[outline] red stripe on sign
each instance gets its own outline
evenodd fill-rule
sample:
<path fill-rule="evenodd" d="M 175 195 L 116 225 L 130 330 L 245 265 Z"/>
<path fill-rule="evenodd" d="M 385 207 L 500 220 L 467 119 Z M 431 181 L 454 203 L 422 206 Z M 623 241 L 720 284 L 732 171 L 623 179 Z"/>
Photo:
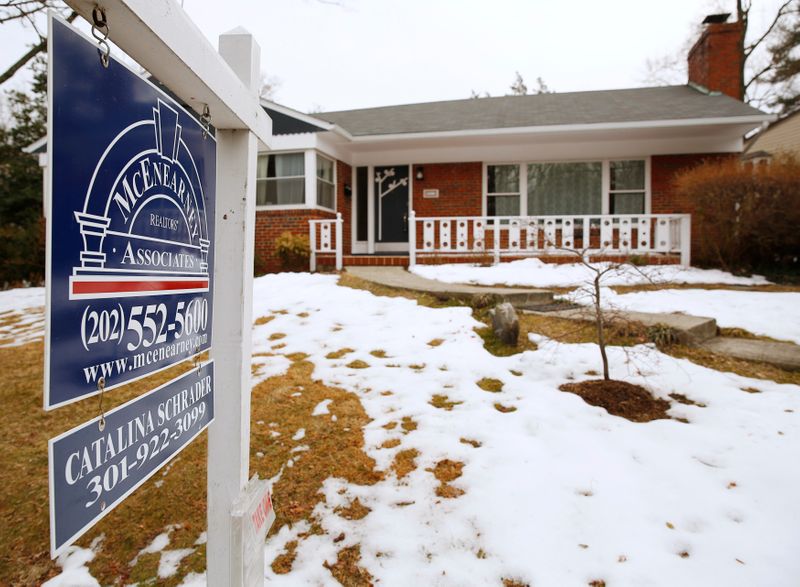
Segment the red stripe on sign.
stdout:
<path fill-rule="evenodd" d="M 182 290 L 193 289 L 207 289 L 209 284 L 208 280 L 180 281 L 166 281 L 162 280 L 156 281 L 146 280 L 148 281 L 77 281 L 72 283 L 72 293 L 75 295 L 88 294 L 121 293 Z"/>

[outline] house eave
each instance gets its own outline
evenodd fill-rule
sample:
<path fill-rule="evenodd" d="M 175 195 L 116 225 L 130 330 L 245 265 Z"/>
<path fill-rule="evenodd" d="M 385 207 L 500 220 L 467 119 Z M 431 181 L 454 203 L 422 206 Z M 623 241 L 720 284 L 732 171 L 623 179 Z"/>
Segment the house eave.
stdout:
<path fill-rule="evenodd" d="M 406 140 L 435 139 L 497 136 L 522 135 L 552 135 L 598 131 L 613 131 L 687 128 L 705 126 L 742 126 L 751 125 L 756 126 L 776 119 L 776 115 L 768 114 L 750 116 L 642 121 L 582 124 L 548 125 L 517 127 L 457 130 L 366 135 L 351 135 L 350 141 L 356 143 L 390 142 Z"/>

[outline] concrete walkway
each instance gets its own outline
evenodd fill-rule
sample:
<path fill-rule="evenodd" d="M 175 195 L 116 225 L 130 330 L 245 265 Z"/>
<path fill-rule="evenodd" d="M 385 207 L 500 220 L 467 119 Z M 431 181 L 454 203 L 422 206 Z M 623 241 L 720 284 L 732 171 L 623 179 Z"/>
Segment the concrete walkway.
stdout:
<path fill-rule="evenodd" d="M 714 353 L 728 355 L 736 358 L 773 364 L 788 370 L 800 370 L 800 346 L 787 342 L 776 342 L 751 339 L 724 337 L 716 337 L 705 342 L 700 346 Z"/>
<path fill-rule="evenodd" d="M 714 319 L 675 313 L 649 313 L 624 311 L 618 311 L 613 314 L 621 320 L 640 323 L 649 326 L 662 324 L 673 328 L 678 334 L 678 341 L 684 344 L 696 345 L 715 353 L 741 359 L 772 364 L 788 370 L 800 370 L 800 346 L 789 342 L 777 342 L 752 339 L 717 336 L 717 325 Z M 522 312 L 551 316 L 574 320 L 594 321 L 594 313 L 589 306 L 545 312 L 522 309 Z"/>
<path fill-rule="evenodd" d="M 653 313 L 616 311 L 615 315 L 623 320 L 640 323 L 649 326 L 660 324 L 674 328 L 681 343 L 700 346 L 712 352 L 747 360 L 769 363 L 790 370 L 800 370 L 800 345 L 789 343 L 717 336 L 717 324 L 713 318 L 700 317 L 676 313 Z M 546 290 L 475 286 L 462 284 L 451 284 L 420 277 L 400 267 L 362 266 L 346 267 L 349 274 L 362 279 L 390 287 L 467 300 L 480 295 L 495 295 L 511 303 L 523 313 L 537 314 L 575 320 L 595 320 L 590 307 L 573 307 L 561 310 L 538 311 L 536 306 L 546 306 L 553 303 L 553 293 Z"/>
<path fill-rule="evenodd" d="M 353 266 L 346 268 L 347 273 L 359 278 L 386 286 L 413 291 L 429 293 L 461 299 L 470 299 L 476 296 L 485 295 L 495 295 L 515 305 L 542 304 L 552 303 L 553 293 L 546 290 L 476 286 L 459 284 L 450 284 L 421 277 L 400 267 L 368 266 Z"/>
<path fill-rule="evenodd" d="M 606 313 L 612 319 L 616 319 L 628 322 L 637 322 L 647 326 L 663 325 L 673 328 L 678 334 L 679 342 L 686 344 L 696 344 L 715 337 L 717 332 L 717 325 L 715 319 L 674 313 L 650 313 L 627 311 L 615 311 Z M 592 308 L 585 306 L 571 309 L 542 312 L 538 312 L 534 309 L 521 309 L 526 313 L 532 313 L 575 320 L 595 321 L 594 312 Z"/>

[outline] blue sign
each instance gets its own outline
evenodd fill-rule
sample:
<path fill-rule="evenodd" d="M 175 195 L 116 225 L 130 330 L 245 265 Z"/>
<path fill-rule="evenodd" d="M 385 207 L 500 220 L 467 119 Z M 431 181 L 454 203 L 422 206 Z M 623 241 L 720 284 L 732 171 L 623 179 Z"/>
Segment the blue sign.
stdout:
<path fill-rule="evenodd" d="M 183 449 L 214 420 L 213 361 L 207 363 L 107 413 L 102 428 L 98 417 L 49 441 L 51 545 L 51 556 L 57 556 Z"/>
<path fill-rule="evenodd" d="M 96 45 L 63 21 L 53 17 L 50 24 L 49 65 L 49 142 L 51 195 L 47 216 L 47 300 L 45 354 L 45 409 L 51 409 L 149 375 L 211 348 L 216 162 L 216 143 L 196 118 L 163 91 L 112 58 L 107 69 L 101 65 Z"/>

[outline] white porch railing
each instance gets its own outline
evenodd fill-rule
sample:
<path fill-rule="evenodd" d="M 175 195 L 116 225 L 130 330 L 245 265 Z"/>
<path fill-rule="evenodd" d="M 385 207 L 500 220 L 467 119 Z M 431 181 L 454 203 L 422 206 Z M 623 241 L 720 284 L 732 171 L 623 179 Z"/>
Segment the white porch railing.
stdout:
<path fill-rule="evenodd" d="M 309 227 L 310 263 L 310 271 L 315 273 L 317 265 L 316 257 L 318 253 L 335 253 L 335 265 L 337 271 L 341 271 L 343 266 L 343 235 L 343 221 L 341 213 L 337 213 L 335 219 L 327 219 L 309 220 Z"/>
<path fill-rule="evenodd" d="M 571 251 L 585 251 L 591 255 L 622 255 L 679 254 L 681 265 L 690 265 L 691 235 L 691 217 L 687 214 L 589 215 L 509 217 L 417 217 L 413 211 L 409 214 L 409 263 L 414 265 L 418 256 L 490 256 L 496 264 L 503 257 L 514 257 L 556 255 L 568 255 Z"/>

